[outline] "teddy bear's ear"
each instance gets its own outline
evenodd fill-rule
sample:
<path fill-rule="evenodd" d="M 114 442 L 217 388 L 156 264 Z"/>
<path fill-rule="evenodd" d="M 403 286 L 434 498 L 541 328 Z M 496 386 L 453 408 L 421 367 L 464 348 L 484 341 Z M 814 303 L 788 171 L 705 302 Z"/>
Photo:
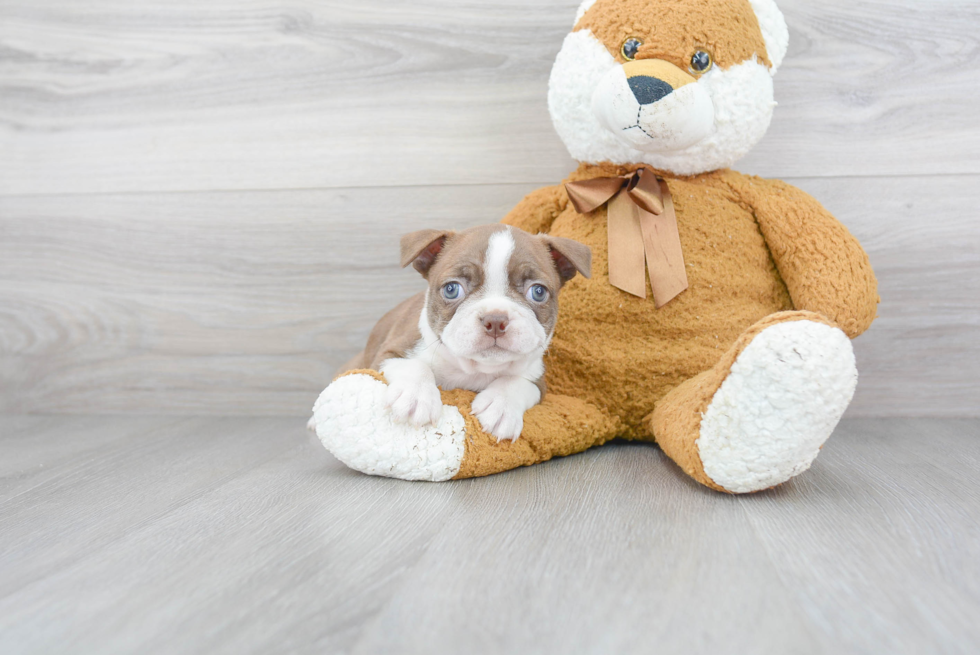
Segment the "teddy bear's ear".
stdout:
<path fill-rule="evenodd" d="M 788 51 L 789 37 L 788 28 L 784 17 L 774 0 L 748 0 L 753 8 L 760 26 L 769 59 L 772 64 L 771 72 L 774 74 L 781 65 Z"/>
<path fill-rule="evenodd" d="M 428 272 L 445 245 L 446 240 L 454 233 L 448 231 L 432 230 L 424 230 L 404 235 L 401 239 L 401 267 L 406 267 L 410 264 L 425 277 Z"/>
<path fill-rule="evenodd" d="M 588 246 L 570 239 L 542 235 L 541 238 L 549 249 L 563 285 L 574 277 L 578 272 L 586 278 L 591 278 L 591 265 L 592 255 L 591 250 Z"/>

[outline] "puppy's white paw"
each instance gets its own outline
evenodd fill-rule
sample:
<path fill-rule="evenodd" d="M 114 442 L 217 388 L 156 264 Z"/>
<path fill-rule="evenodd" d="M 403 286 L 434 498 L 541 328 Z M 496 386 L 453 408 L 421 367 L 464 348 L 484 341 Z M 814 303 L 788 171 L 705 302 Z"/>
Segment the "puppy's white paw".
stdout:
<path fill-rule="evenodd" d="M 498 441 L 507 440 L 515 441 L 519 438 L 523 429 L 523 418 L 525 407 L 523 403 L 515 403 L 505 389 L 490 387 L 476 396 L 472 404 L 473 413 L 479 421 L 484 431 L 496 437 Z"/>
<path fill-rule="evenodd" d="M 441 395 L 439 389 L 431 383 L 412 384 L 398 381 L 390 384 L 387 389 L 385 399 L 386 405 L 396 421 L 410 424 L 419 427 L 427 425 L 435 425 L 439 422 L 443 408 Z"/>
<path fill-rule="evenodd" d="M 438 424 L 443 409 L 440 391 L 436 385 L 434 375 L 430 367 L 421 361 L 409 359 L 393 358 L 383 362 L 380 369 L 389 382 L 385 395 L 385 404 L 396 422 L 407 423 L 417 427 Z"/>
<path fill-rule="evenodd" d="M 307 430 L 315 432 L 316 430 L 316 419 L 315 414 L 308 422 L 306 428 L 307 426 Z"/>

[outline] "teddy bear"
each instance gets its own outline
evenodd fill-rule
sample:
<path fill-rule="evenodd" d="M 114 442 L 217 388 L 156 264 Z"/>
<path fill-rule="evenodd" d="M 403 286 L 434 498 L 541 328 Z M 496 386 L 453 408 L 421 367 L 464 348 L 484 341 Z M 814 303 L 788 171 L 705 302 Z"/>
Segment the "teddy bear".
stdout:
<path fill-rule="evenodd" d="M 484 432 L 471 411 L 472 392 L 442 390 L 443 412 L 437 425 L 417 427 L 392 421 L 384 405 L 385 379 L 376 371 L 347 371 L 316 400 L 313 422 L 324 446 L 346 465 L 365 473 L 411 480 L 443 481 L 484 476 L 577 453 L 617 438 L 654 443 L 689 476 L 712 490 L 733 494 L 758 492 L 782 484 L 808 469 L 850 403 L 858 378 L 851 340 L 870 328 L 880 299 L 868 256 L 851 233 L 812 197 L 786 183 L 744 175 L 729 169 L 766 134 L 775 108 L 773 78 L 787 52 L 789 32 L 775 0 L 585 0 L 555 60 L 547 99 L 555 128 L 579 167 L 563 183 L 533 191 L 502 220 L 530 232 L 574 239 L 593 249 L 593 276 L 573 279 L 562 292 L 559 321 L 545 359 L 548 395 L 526 414 L 519 439 L 501 442 Z"/>

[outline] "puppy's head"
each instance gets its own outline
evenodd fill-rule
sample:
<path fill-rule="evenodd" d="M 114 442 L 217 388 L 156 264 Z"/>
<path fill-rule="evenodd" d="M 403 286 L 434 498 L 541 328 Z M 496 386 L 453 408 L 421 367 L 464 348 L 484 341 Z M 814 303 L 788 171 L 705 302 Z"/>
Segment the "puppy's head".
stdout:
<path fill-rule="evenodd" d="M 420 324 L 423 334 L 430 330 L 456 356 L 489 364 L 500 364 L 517 360 L 546 349 L 554 330 L 558 314 L 558 294 L 562 286 L 579 273 L 589 278 L 591 272 L 591 252 L 588 247 L 572 240 L 543 235 L 533 236 L 519 229 L 500 224 L 474 228 L 460 233 L 429 230 L 409 234 L 402 238 L 402 266 L 412 264 L 428 281 L 427 301 Z"/>

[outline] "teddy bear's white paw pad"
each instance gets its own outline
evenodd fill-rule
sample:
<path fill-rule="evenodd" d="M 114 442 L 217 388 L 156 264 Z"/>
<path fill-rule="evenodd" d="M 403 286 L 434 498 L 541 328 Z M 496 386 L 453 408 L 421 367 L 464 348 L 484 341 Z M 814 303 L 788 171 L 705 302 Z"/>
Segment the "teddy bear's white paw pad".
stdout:
<path fill-rule="evenodd" d="M 409 480 L 444 481 L 452 479 L 459 471 L 465 451 L 465 422 L 457 407 L 440 405 L 435 425 L 418 427 L 395 420 L 385 404 L 388 386 L 372 377 L 364 375 L 350 375 L 337 379 L 321 394 L 314 407 L 314 419 L 317 434 L 325 447 L 338 459 L 349 467 L 367 474 Z"/>
<path fill-rule="evenodd" d="M 851 342 L 841 330 L 812 321 L 795 321 L 775 325 L 762 331 L 739 356 L 702 418 L 698 447 L 705 473 L 717 484 L 732 492 L 747 493 L 773 487 L 808 469 L 826 440 L 834 430 L 852 398 L 857 384 L 857 373 Z"/>

